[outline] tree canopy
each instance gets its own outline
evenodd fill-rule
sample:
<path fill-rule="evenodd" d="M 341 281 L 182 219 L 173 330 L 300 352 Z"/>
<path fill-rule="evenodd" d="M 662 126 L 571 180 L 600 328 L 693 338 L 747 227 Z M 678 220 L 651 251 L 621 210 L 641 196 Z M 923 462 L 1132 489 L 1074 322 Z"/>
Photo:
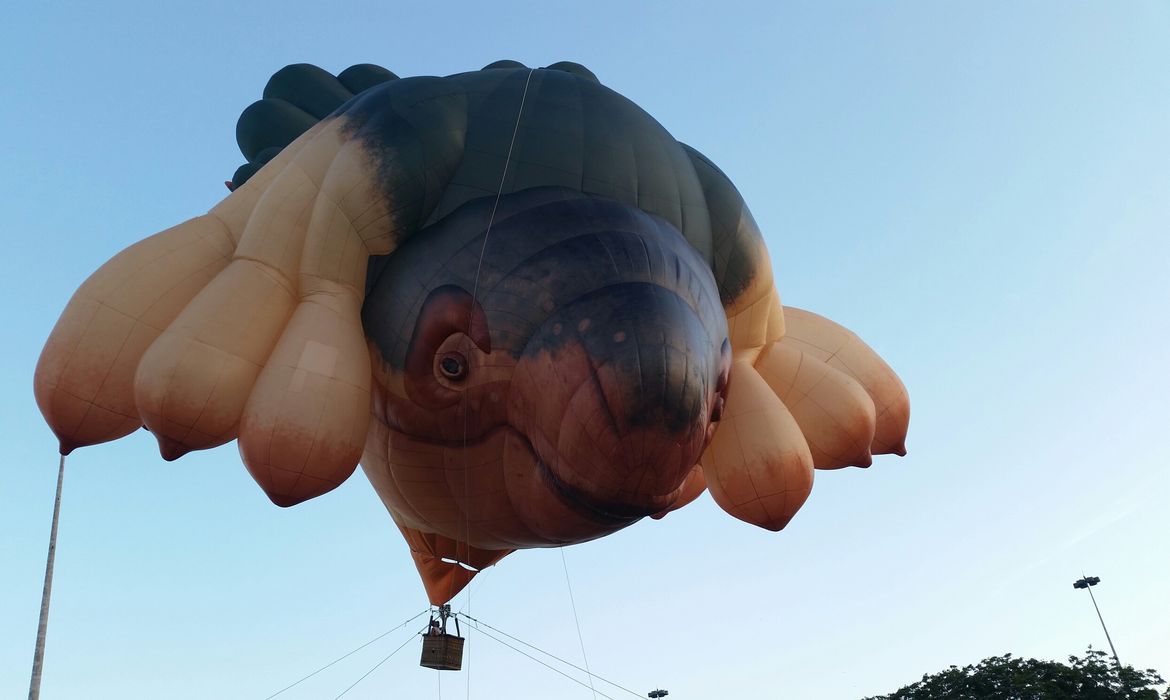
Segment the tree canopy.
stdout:
<path fill-rule="evenodd" d="M 952 666 L 940 672 L 924 675 L 921 680 L 903 687 L 889 694 L 874 696 L 864 700 L 1048 700 L 1060 698 L 1076 698 L 1080 700 L 1156 700 L 1170 698 L 1170 689 L 1160 696 L 1157 688 L 1166 682 L 1154 669 L 1139 670 L 1129 666 L 1119 668 L 1105 652 L 1089 648 L 1083 656 L 1069 656 L 1067 664 L 1054 661 L 1021 658 L 1008 654 L 986 658 L 977 664 L 962 667 Z"/>

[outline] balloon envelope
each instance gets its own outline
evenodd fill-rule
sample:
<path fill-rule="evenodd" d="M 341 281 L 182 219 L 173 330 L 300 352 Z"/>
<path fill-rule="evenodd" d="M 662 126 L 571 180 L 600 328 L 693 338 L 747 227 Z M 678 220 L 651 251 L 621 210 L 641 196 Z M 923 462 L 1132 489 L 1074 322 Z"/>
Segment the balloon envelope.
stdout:
<path fill-rule="evenodd" d="M 660 517 L 709 490 L 719 506 L 745 521 L 776 531 L 790 521 L 811 490 L 814 467 L 869 466 L 872 453 L 902 452 L 909 412 L 905 389 L 890 368 L 856 336 L 825 318 L 781 306 L 763 239 L 743 199 L 725 173 L 579 64 L 564 62 L 537 70 L 506 60 L 466 74 L 404 79 L 368 63 L 334 75 L 303 63 L 280 70 L 236 125 L 244 163 L 229 182 L 230 195 L 209 212 L 135 244 L 99 268 L 74 295 L 45 346 L 34 378 L 38 404 L 66 451 L 114 439 L 144 425 L 155 435 L 166 460 L 236 440 L 248 471 L 274 502 L 286 507 L 332 490 L 361 465 L 408 543 L 432 603 L 446 602 L 479 570 L 517 549 L 570 544 L 607 535 L 648 515 Z"/>

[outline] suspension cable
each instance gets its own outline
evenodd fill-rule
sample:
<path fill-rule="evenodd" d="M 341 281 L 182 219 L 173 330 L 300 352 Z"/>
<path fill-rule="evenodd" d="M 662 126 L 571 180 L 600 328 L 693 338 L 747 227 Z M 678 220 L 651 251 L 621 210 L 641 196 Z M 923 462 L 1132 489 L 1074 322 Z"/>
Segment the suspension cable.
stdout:
<path fill-rule="evenodd" d="M 287 691 L 359 651 L 378 641 L 391 633 L 405 626 L 422 615 L 429 612 L 429 608 L 420 612 L 349 652 L 312 672 L 288 686 L 265 698 L 265 700 L 270 700 Z"/>
<path fill-rule="evenodd" d="M 576 625 L 577 634 L 581 651 L 585 666 L 589 687 L 593 693 L 595 700 L 597 693 L 593 683 L 593 675 L 589 669 L 589 664 L 586 652 L 578 616 L 566 559 L 563 546 L 559 548 L 564 570 L 566 582 L 570 599 L 571 607 Z"/>
<path fill-rule="evenodd" d="M 470 700 L 471 694 L 471 672 L 472 650 L 472 645 L 470 642 L 470 634 L 467 634 L 468 642 L 466 645 L 466 700 Z M 466 602 L 468 611 L 470 611 L 471 599 L 472 591 L 469 583 Z"/>
<path fill-rule="evenodd" d="M 497 191 L 486 227 L 483 241 L 478 258 L 471 296 L 473 310 L 469 315 L 466 335 L 471 336 L 475 316 L 474 312 L 481 276 L 484 257 L 505 184 L 532 76 L 534 69 L 529 69 L 520 100 Z M 469 396 L 465 391 L 463 397 L 463 408 L 464 416 L 463 427 L 462 454 L 464 458 L 463 480 L 464 494 L 464 509 L 468 501 L 468 478 L 467 449 L 470 413 L 468 404 Z M 468 548 L 467 558 L 470 559 L 470 528 L 469 515 L 463 511 L 464 543 Z M 467 607 L 470 608 L 471 588 L 467 592 Z M 452 577 L 452 588 L 456 582 Z"/>
<path fill-rule="evenodd" d="M 368 671 L 360 677 L 352 684 L 334 698 L 334 700 L 338 700 L 345 695 L 363 680 L 374 672 L 378 668 L 396 654 L 408 644 L 412 642 L 415 637 L 424 633 L 428 628 L 424 627 L 405 641 L 393 651 L 376 664 Z"/>
<path fill-rule="evenodd" d="M 534 69 L 529 69 L 526 78 L 500 178 L 499 184 L 485 231 L 484 238 L 478 258 L 471 296 L 473 308 L 468 320 L 467 335 L 470 337 L 474 320 L 474 308 L 477 298 L 484 257 L 505 184 Z M 467 447 L 469 427 L 469 396 L 464 392 L 464 425 L 462 454 L 464 458 L 463 481 L 463 508 L 469 507 L 469 480 L 467 458 Z M 472 645 L 468 642 L 466 650 L 467 655 L 466 674 L 466 699 L 471 700 L 471 659 Z M 470 514 L 464 511 L 464 543 L 468 549 L 467 558 L 470 559 Z M 470 612 L 472 597 L 472 588 L 468 584 L 465 605 Z"/>
<path fill-rule="evenodd" d="M 511 156 L 513 151 L 531 79 L 534 69 L 529 69 L 521 98 L 516 120 L 509 145 L 500 182 L 486 230 L 484 240 L 481 248 L 472 295 L 473 302 L 476 296 L 483 260 L 491 230 L 496 215 L 509 168 Z"/>
<path fill-rule="evenodd" d="M 638 698 L 642 698 L 642 695 L 619 684 L 587 670 L 536 646 L 507 633 L 489 624 L 464 613 L 464 618 L 475 624 L 476 629 L 487 636 L 491 636 L 484 628 L 489 629 L 509 639 L 547 656 L 565 665 L 588 675 Z M 569 676 L 572 680 L 586 687 L 590 687 L 577 679 Z M 598 691 L 594 691 L 606 698 L 611 697 Z M 495 640 L 503 644 L 500 639 Z M 518 650 L 521 654 L 525 652 Z"/>
<path fill-rule="evenodd" d="M 480 632 L 489 638 L 530 659 L 583 687 L 588 688 L 593 691 L 594 695 L 599 695 L 610 700 L 616 700 L 616 698 L 596 690 L 589 685 L 524 651 L 507 643 L 484 630 L 477 628 Z M 634 694 L 638 697 L 642 696 Z"/>

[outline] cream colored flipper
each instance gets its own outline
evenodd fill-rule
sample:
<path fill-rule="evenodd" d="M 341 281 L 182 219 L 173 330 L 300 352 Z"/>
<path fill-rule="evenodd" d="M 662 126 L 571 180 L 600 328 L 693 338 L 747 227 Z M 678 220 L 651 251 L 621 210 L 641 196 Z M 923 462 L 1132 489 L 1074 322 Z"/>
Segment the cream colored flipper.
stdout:
<path fill-rule="evenodd" d="M 818 359 L 803 352 L 788 336 L 766 348 L 755 364 L 756 369 L 792 414 L 809 446 L 816 468 L 829 469 L 850 466 L 868 467 L 871 462 L 870 446 L 875 433 L 875 410 L 873 401 L 858 382 Z"/>
<path fill-rule="evenodd" d="M 785 307 L 786 343 L 846 374 L 856 380 L 871 397 L 875 406 L 876 428 L 870 451 L 875 454 L 905 454 L 905 441 L 909 420 L 909 398 L 904 385 L 891 368 L 867 345 L 854 333 L 836 323 L 814 313 L 792 307 Z"/>
<path fill-rule="evenodd" d="M 369 354 L 360 315 L 369 255 L 391 253 L 394 241 L 387 235 L 386 210 L 380 194 L 372 189 L 359 145 L 352 142 L 338 151 L 315 203 L 298 277 L 299 291 L 292 317 L 258 379 L 243 416 L 240 431 L 240 452 L 249 470 L 274 502 L 287 507 L 336 488 L 354 471 L 363 452 L 369 421 L 371 382 Z"/>
<path fill-rule="evenodd" d="M 341 142 L 336 127 L 316 130 L 300 137 L 306 141 L 294 157 L 270 182 L 251 213 L 230 263 L 191 301 L 143 355 L 135 377 L 134 396 L 139 415 L 158 440 L 164 458 L 175 459 L 190 450 L 210 448 L 230 441 L 237 436 L 241 414 L 256 379 L 289 319 L 297 299 L 297 272 L 313 205 L 325 173 Z"/>
<path fill-rule="evenodd" d="M 135 399 L 135 378 L 144 355 L 191 301 L 229 266 L 257 203 L 308 139 L 290 145 L 252 180 L 223 200 L 209 212 L 128 247 L 96 271 L 77 291 L 58 320 L 39 359 L 34 384 L 39 407 L 60 441 L 62 452 L 119 438 L 144 424 Z"/>
<path fill-rule="evenodd" d="M 732 365 L 728 395 L 722 419 L 701 461 L 708 489 L 717 503 L 730 514 L 744 521 L 775 531 L 783 528 L 804 502 L 811 490 L 813 478 L 813 459 L 806 441 L 792 415 L 752 365 L 742 359 Z"/>
<path fill-rule="evenodd" d="M 770 529 L 782 528 L 806 499 L 812 484 L 812 467 L 824 469 L 870 465 L 873 453 L 902 453 L 910 406 L 904 387 L 893 371 L 857 336 L 837 324 L 809 312 L 782 306 L 774 290 L 744 296 L 755 301 L 729 309 L 729 330 L 733 340 L 734 361 L 725 411 L 701 463 L 708 488 L 719 505 L 736 517 Z"/>
<path fill-rule="evenodd" d="M 199 291 L 228 264 L 235 245 L 228 224 L 214 215 L 203 215 L 129 246 L 96 271 L 75 293 L 54 328 L 39 359 L 34 382 L 36 398 L 44 416 L 60 440 L 62 454 L 77 447 L 109 441 L 128 434 L 143 424 L 134 405 L 133 379 L 143 353 Z"/>

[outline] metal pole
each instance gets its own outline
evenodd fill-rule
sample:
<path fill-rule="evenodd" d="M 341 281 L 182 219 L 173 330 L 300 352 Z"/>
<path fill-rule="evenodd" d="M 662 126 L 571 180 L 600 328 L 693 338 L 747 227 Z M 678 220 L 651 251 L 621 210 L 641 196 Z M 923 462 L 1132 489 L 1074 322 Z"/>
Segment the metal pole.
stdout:
<path fill-rule="evenodd" d="M 1098 606 L 1096 602 L 1090 586 L 1086 586 L 1102 626 L 1119 670 L 1122 668 L 1122 667 L 1111 639 Z"/>
<path fill-rule="evenodd" d="M 33 700 L 39 700 L 48 617 L 52 584 L 63 480 L 65 455 L 61 455 L 57 480 L 55 500 L 42 597 L 38 629 L 28 699 Z"/>

